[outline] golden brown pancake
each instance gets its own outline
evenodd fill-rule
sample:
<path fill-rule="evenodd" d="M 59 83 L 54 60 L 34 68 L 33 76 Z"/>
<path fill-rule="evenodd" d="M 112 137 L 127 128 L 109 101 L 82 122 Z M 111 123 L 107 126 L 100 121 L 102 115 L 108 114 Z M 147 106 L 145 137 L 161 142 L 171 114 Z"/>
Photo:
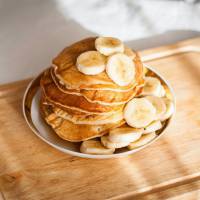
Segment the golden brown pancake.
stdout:
<path fill-rule="evenodd" d="M 73 142 L 78 142 L 94 138 L 99 137 L 103 135 L 108 133 L 108 131 L 117 127 L 118 127 L 124 123 L 124 121 L 123 120 L 119 122 L 111 124 L 97 125 L 86 125 L 84 124 L 80 125 L 74 124 L 71 122 L 58 117 L 56 120 L 62 119 L 61 124 L 60 122 L 59 126 L 54 129 L 58 136 L 60 136 L 62 139 Z M 51 126 L 54 126 L 54 124 L 52 125 L 52 123 L 47 120 L 47 123 Z"/>
<path fill-rule="evenodd" d="M 134 97 L 137 91 L 136 92 L 136 88 L 133 89 L 128 91 L 120 92 L 113 91 L 109 90 L 84 90 L 84 89 L 77 91 L 79 90 L 71 89 L 71 90 L 66 88 L 64 85 L 60 84 L 58 80 L 52 72 L 52 69 L 50 69 L 51 75 L 54 82 L 59 90 L 63 92 L 63 93 L 72 94 L 85 97 L 89 102 L 94 103 L 98 103 L 104 105 L 117 105 L 126 103 L 128 101 Z"/>
<path fill-rule="evenodd" d="M 75 124 L 67 120 L 57 116 L 56 114 L 52 112 L 51 108 L 47 107 L 49 106 L 42 103 L 41 102 L 40 107 L 41 113 L 46 122 L 50 125 L 58 136 L 65 140 L 73 142 L 78 142 L 82 141 L 101 136 L 105 134 L 110 130 L 114 128 L 118 127 L 124 124 L 126 122 L 123 120 L 121 120 L 115 123 L 111 123 L 100 125 L 92 125 L 80 124 L 82 125 Z"/>
<path fill-rule="evenodd" d="M 96 38 L 88 38 L 72 45 L 64 49 L 53 61 L 52 67 L 44 72 L 41 79 L 42 94 L 40 104 L 40 110 L 42 115 L 45 120 L 52 128 L 58 136 L 65 140 L 73 142 L 78 142 L 102 136 L 107 133 L 112 129 L 126 124 L 123 118 L 123 110 L 125 103 L 140 93 L 144 82 L 143 77 L 143 66 L 139 56 L 136 52 L 133 60 L 135 67 L 135 75 L 131 83 L 126 86 L 120 86 L 116 84 L 110 79 L 105 71 L 96 75 L 86 75 L 78 71 L 76 64 L 77 57 L 82 53 L 91 50 L 95 50 L 94 42 Z"/>
<path fill-rule="evenodd" d="M 57 115 L 57 116 L 70 121 L 74 123 L 75 124 L 84 124 L 97 125 L 109 123 L 114 123 L 119 121 L 123 119 L 123 110 L 115 111 L 117 112 L 105 115 L 91 114 L 81 113 L 77 113 L 79 114 L 67 112 L 54 105 L 50 104 L 44 96 L 43 94 L 40 101 L 40 103 L 46 105 L 46 106 L 48 109 L 49 110 Z"/>
<path fill-rule="evenodd" d="M 62 108 L 74 109 L 80 111 L 82 111 L 88 113 L 103 113 L 116 111 L 123 108 L 124 105 L 109 106 L 107 105 L 101 105 L 97 103 L 93 103 L 89 102 L 82 96 L 75 95 L 71 94 L 64 93 L 59 90 L 54 83 L 50 75 L 49 70 L 48 70 L 46 71 L 45 71 L 41 79 L 41 87 L 45 96 L 49 102 L 56 105 L 62 109 Z"/>
<path fill-rule="evenodd" d="M 142 64 L 140 60 L 138 54 L 136 57 L 133 61 L 135 62 L 136 70 L 136 74 L 134 78 L 133 76 L 133 80 L 129 85 L 125 86 L 120 86 L 116 84 L 110 79 L 105 71 L 99 74 L 90 76 L 84 74 L 78 71 L 77 67 L 76 66 L 76 60 L 78 56 L 82 53 L 86 51 L 93 50 L 95 50 L 94 44 L 95 38 L 89 38 L 78 42 L 66 48 L 53 60 L 53 64 L 55 65 L 54 70 L 54 72 L 57 78 L 69 89 L 73 89 L 80 90 L 80 89 L 95 90 L 99 89 L 100 90 L 104 90 L 121 91 L 133 89 L 137 84 L 137 78 L 141 76 L 137 74 L 142 72 Z"/>
<path fill-rule="evenodd" d="M 68 113 L 68 114 L 73 116 L 74 115 L 82 117 L 89 116 L 87 115 L 92 116 L 90 115 L 95 116 L 104 116 L 106 117 L 111 115 L 114 114 L 118 113 L 118 112 L 123 110 L 123 108 L 121 108 L 115 111 L 113 111 L 102 113 L 94 113 L 82 111 L 74 109 L 61 106 L 58 104 L 53 103 L 49 101 L 43 92 L 41 94 L 44 100 L 43 99 L 44 104 L 51 105 L 52 107 L 56 107 L 63 110 L 63 111 Z"/>
<path fill-rule="evenodd" d="M 118 92 L 120 91 L 104 90 L 87 90 L 83 89 L 79 90 L 73 89 L 67 89 L 58 79 L 55 75 L 52 68 L 50 70 L 51 75 L 54 82 L 58 88 L 58 89 L 64 93 L 70 94 L 81 95 L 85 97 L 89 102 L 102 104 L 103 105 L 111 105 L 109 104 L 116 105 L 123 104 L 127 102 L 134 97 L 137 91 L 136 87 L 142 84 L 143 82 L 142 70 L 143 66 L 141 65 L 139 60 L 135 59 L 137 60 L 135 61 L 139 63 L 136 66 L 136 78 L 137 76 L 136 80 L 137 84 L 136 85 L 133 89 L 126 91 Z"/>
<path fill-rule="evenodd" d="M 109 115 L 102 115 L 90 114 L 80 115 L 72 114 L 74 115 L 67 113 L 69 112 L 64 111 L 61 109 L 57 107 L 53 107 L 53 110 L 56 115 L 64 119 L 66 119 L 74 123 L 75 124 L 84 124 L 97 125 L 109 123 L 114 123 L 119 121 L 123 119 L 123 111 L 121 110 L 114 113 L 112 113 Z"/>

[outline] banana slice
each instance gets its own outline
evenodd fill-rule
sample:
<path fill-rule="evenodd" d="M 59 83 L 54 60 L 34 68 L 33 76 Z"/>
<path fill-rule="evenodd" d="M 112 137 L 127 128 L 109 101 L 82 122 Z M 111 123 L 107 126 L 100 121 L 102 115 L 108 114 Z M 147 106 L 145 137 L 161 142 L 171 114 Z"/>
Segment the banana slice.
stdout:
<path fill-rule="evenodd" d="M 114 148 L 107 148 L 102 145 L 100 141 L 94 140 L 86 140 L 88 141 L 83 141 L 80 147 L 80 151 L 83 153 L 90 154 L 102 155 L 113 154 L 115 150 Z"/>
<path fill-rule="evenodd" d="M 134 80 L 135 74 L 135 66 L 133 61 L 126 55 L 121 53 L 117 53 L 109 57 L 107 63 L 106 67 L 106 71 L 108 75 L 114 82 L 120 86 L 125 86 L 132 82 Z"/>
<path fill-rule="evenodd" d="M 124 54 L 131 58 L 132 60 L 135 59 L 136 55 L 136 54 L 131 48 L 127 47 L 125 47 L 124 52 Z"/>
<path fill-rule="evenodd" d="M 120 128 L 116 128 L 110 131 L 108 137 L 109 141 L 116 143 L 115 142 L 119 143 L 122 142 L 130 142 L 128 143 L 138 140 L 140 138 L 144 130 L 145 129 L 138 129 L 126 127 L 122 127 Z"/>
<path fill-rule="evenodd" d="M 145 98 L 135 98 L 130 101 L 129 101 L 125 107 L 124 112 L 124 117 L 128 125 L 129 125 L 136 128 L 142 128 L 147 126 L 155 119 L 156 113 L 156 109 L 152 104 L 152 103 Z"/>
<path fill-rule="evenodd" d="M 161 84 L 159 80 L 159 79 L 152 77 L 147 77 L 143 78 L 145 79 L 144 87 L 143 88 L 142 95 L 147 96 L 145 95 L 150 95 L 159 96 L 161 89 Z"/>
<path fill-rule="evenodd" d="M 161 118 L 166 111 L 166 106 L 164 100 L 162 98 L 154 96 L 146 96 L 145 98 L 151 102 L 155 108 L 156 110 L 156 114 L 155 119 L 157 120 Z"/>
<path fill-rule="evenodd" d="M 148 143 L 154 139 L 157 135 L 156 136 L 155 132 L 151 132 L 153 133 L 146 134 L 144 135 L 138 140 L 129 144 L 128 147 L 129 150 L 131 150 L 142 146 Z"/>
<path fill-rule="evenodd" d="M 102 136 L 101 139 L 101 143 L 106 147 L 111 149 L 115 148 L 113 149 L 125 147 L 129 145 L 131 143 L 129 142 L 112 142 L 110 141 L 108 136 Z"/>
<path fill-rule="evenodd" d="M 106 56 L 112 55 L 112 54 L 116 53 L 120 53 L 124 52 L 124 46 L 121 40 L 117 39 L 118 38 L 108 37 L 98 37 L 95 41 L 95 48 L 102 54 Z"/>
<path fill-rule="evenodd" d="M 173 102 L 169 99 L 167 98 L 163 98 L 164 101 L 166 106 L 166 111 L 161 118 L 161 121 L 163 121 L 167 119 L 174 113 L 175 109 Z"/>
<path fill-rule="evenodd" d="M 79 71 L 87 75 L 95 75 L 100 73 L 104 71 L 105 69 L 106 61 L 106 57 L 101 54 L 97 51 L 88 51 L 79 55 L 77 59 L 77 67 Z"/>
<path fill-rule="evenodd" d="M 160 121 L 158 120 L 159 121 L 154 121 L 151 123 L 146 127 L 145 128 L 143 134 L 148 134 L 152 132 L 154 132 L 162 128 L 162 125 Z"/>

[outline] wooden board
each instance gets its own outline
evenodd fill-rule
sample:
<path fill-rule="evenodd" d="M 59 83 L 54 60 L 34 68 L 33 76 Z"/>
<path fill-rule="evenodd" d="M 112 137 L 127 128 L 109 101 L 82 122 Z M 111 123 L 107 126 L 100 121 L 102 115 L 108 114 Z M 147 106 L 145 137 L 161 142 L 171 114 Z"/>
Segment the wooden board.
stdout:
<path fill-rule="evenodd" d="M 200 181 L 200 120 L 200 37 L 173 45 L 148 50 L 141 52 L 144 61 L 158 71 L 170 82 L 175 91 L 177 103 L 177 112 L 173 121 L 163 137 L 148 147 L 137 153 L 126 157 L 116 159 L 98 160 L 86 159 L 75 157 L 62 153 L 46 144 L 33 134 L 24 121 L 22 113 L 22 98 L 25 88 L 30 80 L 22 81 L 0 86 L 0 188 L 3 199 L 9 200 L 24 199 L 28 200 L 51 199 L 87 200 L 110 199 L 114 200 L 123 199 L 180 199 L 198 199 L 199 195 Z"/>

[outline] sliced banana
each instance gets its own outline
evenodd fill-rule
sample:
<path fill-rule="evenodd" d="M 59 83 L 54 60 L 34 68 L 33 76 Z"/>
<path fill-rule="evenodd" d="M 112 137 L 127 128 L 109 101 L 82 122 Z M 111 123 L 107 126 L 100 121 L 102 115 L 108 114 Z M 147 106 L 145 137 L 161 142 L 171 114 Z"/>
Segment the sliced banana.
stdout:
<path fill-rule="evenodd" d="M 171 100 L 167 98 L 163 98 L 164 101 L 166 106 L 166 112 L 162 115 L 161 120 L 162 121 L 166 120 L 167 119 L 174 113 L 175 109 L 174 104 Z"/>
<path fill-rule="evenodd" d="M 115 150 L 114 148 L 107 148 L 102 145 L 100 141 L 94 140 L 86 140 L 88 141 L 83 141 L 80 147 L 80 151 L 83 153 L 90 154 L 102 155 L 113 154 Z"/>
<path fill-rule="evenodd" d="M 114 147 L 114 149 L 119 148 L 125 147 L 129 145 L 131 143 L 129 142 L 112 142 L 110 141 L 108 136 L 102 136 L 101 138 L 101 142 L 105 147 L 113 149 Z"/>
<path fill-rule="evenodd" d="M 152 104 L 152 103 L 145 98 L 135 98 L 130 101 L 129 101 L 125 107 L 124 112 L 124 117 L 128 125 L 129 125 L 136 128 L 142 128 L 147 126 L 155 119 L 156 113 L 156 109 Z"/>
<path fill-rule="evenodd" d="M 166 106 L 164 101 L 163 98 L 162 98 L 155 96 L 146 96 L 145 98 L 151 102 L 155 108 L 156 110 L 156 114 L 155 119 L 157 120 L 161 118 L 166 111 Z"/>
<path fill-rule="evenodd" d="M 128 149 L 132 150 L 133 149 L 140 147 L 148 143 L 154 139 L 157 135 L 156 136 L 155 132 L 151 132 L 153 133 L 146 134 L 141 137 L 141 138 L 136 141 L 131 143 L 128 145 Z"/>
<path fill-rule="evenodd" d="M 132 60 L 135 59 L 136 55 L 136 54 L 131 48 L 127 47 L 125 47 L 124 52 L 124 54 L 131 58 Z"/>
<path fill-rule="evenodd" d="M 116 53 L 120 53 L 124 52 L 124 46 L 121 40 L 117 39 L 118 38 L 108 37 L 98 37 L 95 41 L 95 48 L 102 54 L 106 56 L 112 55 L 112 54 Z"/>
<path fill-rule="evenodd" d="M 109 137 L 108 135 L 109 141 L 116 143 L 115 142 L 119 143 L 122 142 L 131 142 L 135 141 L 140 138 L 144 130 L 145 129 L 139 129 L 128 127 L 119 127 L 121 128 L 116 128 L 112 130 L 109 133 Z"/>
<path fill-rule="evenodd" d="M 151 123 L 146 127 L 145 128 L 143 133 L 146 134 L 150 134 L 148 133 L 154 132 L 162 128 L 162 125 L 160 121 L 158 120 L 156 121 L 154 121 Z"/>
<path fill-rule="evenodd" d="M 142 93 L 143 96 L 150 95 L 159 96 L 160 94 L 161 88 L 161 84 L 159 80 L 159 79 L 152 77 L 145 77 L 145 79 L 144 77 L 145 81 Z"/>
<path fill-rule="evenodd" d="M 114 82 L 120 86 L 125 86 L 129 84 L 134 80 L 135 76 L 135 66 L 133 61 L 126 55 L 121 53 L 117 53 L 109 57 L 107 63 L 106 67 L 106 71 L 108 75 Z"/>
<path fill-rule="evenodd" d="M 97 51 L 88 51 L 79 55 L 77 59 L 77 67 L 79 71 L 87 75 L 95 75 L 100 73 L 104 71 L 105 69 L 106 61 L 106 57 L 101 54 Z"/>

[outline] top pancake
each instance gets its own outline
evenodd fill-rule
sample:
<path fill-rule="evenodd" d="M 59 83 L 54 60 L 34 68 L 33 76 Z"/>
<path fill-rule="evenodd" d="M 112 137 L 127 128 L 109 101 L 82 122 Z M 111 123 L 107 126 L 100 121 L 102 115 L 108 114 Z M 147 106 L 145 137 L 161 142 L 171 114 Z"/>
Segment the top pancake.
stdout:
<path fill-rule="evenodd" d="M 127 102 L 131 99 L 137 94 L 138 88 L 137 86 L 140 86 L 143 84 L 143 78 L 139 76 L 137 76 L 137 85 L 136 87 L 130 90 L 121 92 L 117 91 L 105 90 L 87 90 L 83 89 L 79 90 L 71 89 L 71 90 L 66 88 L 65 86 L 61 84 L 54 74 L 52 69 L 50 69 L 50 71 L 51 77 L 54 82 L 54 83 L 59 90 L 64 93 L 69 94 L 73 94 L 79 96 L 83 96 L 88 101 L 92 103 L 98 103 L 104 105 L 118 105 L 123 104 Z"/>
<path fill-rule="evenodd" d="M 137 79 L 141 77 L 143 74 L 143 69 L 142 64 L 136 52 L 136 58 L 132 61 L 135 63 L 136 69 L 136 73 L 134 78 L 133 76 L 133 80 L 129 85 L 125 86 L 120 86 L 115 83 L 110 79 L 105 71 L 99 74 L 95 75 L 86 75 L 78 71 L 77 67 L 76 66 L 76 62 L 77 58 L 81 53 L 92 50 L 96 50 L 95 49 L 94 43 L 96 38 L 89 38 L 82 40 L 66 48 L 53 60 L 54 69 L 54 73 L 61 83 L 64 84 L 67 89 L 73 89 L 78 90 L 82 89 L 89 90 L 102 90 L 123 91 L 127 91 L 133 89 L 137 84 Z"/>

